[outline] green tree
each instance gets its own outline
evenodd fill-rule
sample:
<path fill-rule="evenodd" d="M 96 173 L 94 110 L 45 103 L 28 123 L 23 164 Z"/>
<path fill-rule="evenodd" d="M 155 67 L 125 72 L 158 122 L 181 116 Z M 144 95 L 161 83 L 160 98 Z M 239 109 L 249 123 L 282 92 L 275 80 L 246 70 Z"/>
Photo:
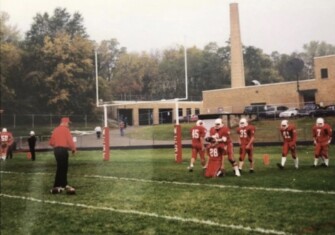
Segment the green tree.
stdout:
<path fill-rule="evenodd" d="M 18 104 L 16 101 L 18 94 L 18 92 L 16 88 L 20 86 L 21 68 L 21 63 L 23 51 L 19 47 L 19 40 L 20 36 L 18 31 L 15 26 L 8 25 L 9 15 L 5 12 L 0 12 L 0 50 L 1 54 L 0 59 L 0 71 L 1 81 L 0 85 L 1 95 L 1 105 L 0 109 L 4 109 L 7 113 L 11 113 L 18 109 Z"/>
<path fill-rule="evenodd" d="M 251 46 L 244 48 L 244 61 L 245 71 L 246 85 L 253 85 L 252 80 L 256 80 L 263 84 L 272 83 L 282 81 L 282 79 L 279 75 L 277 70 L 274 69 L 272 61 L 269 55 L 264 54 L 261 49 L 256 48 Z"/>
<path fill-rule="evenodd" d="M 37 111 L 63 113 L 88 113 L 93 112 L 92 106 L 95 100 L 93 56 L 93 43 L 88 39 L 82 22 L 83 20 L 79 13 L 75 13 L 73 17 L 64 9 L 56 8 L 52 17 L 46 13 L 42 15 L 38 13 L 34 20 L 31 29 L 27 32 L 24 45 L 26 51 L 24 59 L 25 70 L 23 82 L 28 89 L 22 92 L 21 97 L 22 100 L 26 99 L 27 103 L 32 105 L 28 108 L 32 111 Z M 34 96 L 29 95 L 29 91 L 40 91 Z"/>

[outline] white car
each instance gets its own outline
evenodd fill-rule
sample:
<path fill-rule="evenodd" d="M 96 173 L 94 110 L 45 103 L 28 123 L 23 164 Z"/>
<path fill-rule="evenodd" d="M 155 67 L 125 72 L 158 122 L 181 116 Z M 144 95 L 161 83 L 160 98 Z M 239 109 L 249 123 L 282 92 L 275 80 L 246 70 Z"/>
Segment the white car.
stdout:
<path fill-rule="evenodd" d="M 279 116 L 281 118 L 285 118 L 294 117 L 298 116 L 298 109 L 296 108 L 289 108 L 289 109 L 280 113 Z"/>

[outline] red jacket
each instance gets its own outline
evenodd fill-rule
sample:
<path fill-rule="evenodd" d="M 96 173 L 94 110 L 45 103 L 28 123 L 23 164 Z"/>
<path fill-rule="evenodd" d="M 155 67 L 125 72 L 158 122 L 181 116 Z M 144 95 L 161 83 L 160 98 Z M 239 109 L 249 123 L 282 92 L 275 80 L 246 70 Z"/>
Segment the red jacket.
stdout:
<path fill-rule="evenodd" d="M 77 150 L 76 149 L 75 142 L 74 144 L 73 138 L 68 127 L 66 126 L 61 125 L 57 127 L 56 127 L 53 132 L 51 137 L 49 143 L 52 147 L 62 147 L 67 148 L 73 151 Z"/>

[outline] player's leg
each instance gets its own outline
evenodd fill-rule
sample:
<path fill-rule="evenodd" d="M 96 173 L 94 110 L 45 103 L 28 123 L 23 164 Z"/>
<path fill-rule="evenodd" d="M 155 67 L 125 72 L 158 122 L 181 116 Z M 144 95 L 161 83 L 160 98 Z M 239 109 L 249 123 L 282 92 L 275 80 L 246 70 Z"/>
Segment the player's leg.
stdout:
<path fill-rule="evenodd" d="M 236 162 L 234 158 L 233 145 L 234 144 L 230 143 L 227 146 L 227 153 L 228 159 L 232 166 L 234 170 L 235 174 L 235 176 L 241 176 L 240 173 L 237 162 Z"/>
<path fill-rule="evenodd" d="M 327 167 L 329 166 L 329 159 L 328 154 L 329 150 L 329 146 L 330 145 L 326 144 L 322 146 L 321 151 L 321 157 L 322 157 L 324 162 L 323 162 L 322 166 Z"/>
<path fill-rule="evenodd" d="M 296 153 L 296 146 L 294 145 L 295 146 L 290 146 L 290 149 L 291 155 L 294 161 L 294 165 L 297 170 L 299 167 L 299 160 Z"/>
<path fill-rule="evenodd" d="M 286 161 L 286 157 L 288 153 L 289 149 L 288 143 L 286 142 L 284 142 L 282 148 L 282 152 L 281 163 L 277 163 L 278 168 L 283 169 L 284 169 L 284 168 Z"/>
<path fill-rule="evenodd" d="M 249 171 L 250 173 L 254 173 L 254 165 L 253 150 L 253 146 L 249 146 L 251 147 L 247 150 L 248 158 L 250 166 Z"/>
<path fill-rule="evenodd" d="M 240 157 L 239 156 L 239 161 L 238 165 L 239 171 L 242 171 L 244 163 L 246 153 L 246 149 L 245 146 L 241 145 L 239 149 L 239 153 Z"/>
<path fill-rule="evenodd" d="M 313 167 L 317 167 L 319 159 L 319 158 L 321 155 L 321 144 L 317 143 L 316 144 L 314 150 L 314 162 Z"/>
<path fill-rule="evenodd" d="M 192 147 L 191 155 L 190 164 L 187 168 L 190 172 L 192 172 L 194 167 L 194 163 L 195 161 L 197 156 L 197 152 L 198 152 L 196 148 L 194 147 Z"/>

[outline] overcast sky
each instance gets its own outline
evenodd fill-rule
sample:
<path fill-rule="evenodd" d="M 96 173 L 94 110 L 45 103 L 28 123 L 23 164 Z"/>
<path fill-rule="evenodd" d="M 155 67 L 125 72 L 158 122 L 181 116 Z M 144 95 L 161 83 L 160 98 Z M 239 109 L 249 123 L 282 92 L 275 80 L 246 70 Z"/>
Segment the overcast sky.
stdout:
<path fill-rule="evenodd" d="M 242 43 L 246 46 L 254 46 L 261 49 L 266 53 L 276 52 L 289 54 L 295 51 L 302 51 L 302 45 L 313 41 L 324 41 L 335 46 L 335 0 L 198 0 L 49 0 L 0 0 L 0 10 L 7 12 L 10 16 L 10 25 L 16 25 L 22 34 L 28 31 L 37 13 L 48 13 L 52 15 L 56 7 L 66 8 L 70 15 L 78 11 L 84 19 L 84 25 L 91 39 L 98 42 L 115 38 L 119 41 L 120 46 L 127 47 L 128 51 L 145 51 L 149 52 L 156 49 L 161 50 L 169 48 L 179 44 L 185 44 L 189 47 L 196 46 L 201 49 L 210 42 L 217 42 L 219 46 L 225 46 L 230 34 L 229 15 L 229 4 L 235 2 L 239 4 L 239 8 Z"/>

